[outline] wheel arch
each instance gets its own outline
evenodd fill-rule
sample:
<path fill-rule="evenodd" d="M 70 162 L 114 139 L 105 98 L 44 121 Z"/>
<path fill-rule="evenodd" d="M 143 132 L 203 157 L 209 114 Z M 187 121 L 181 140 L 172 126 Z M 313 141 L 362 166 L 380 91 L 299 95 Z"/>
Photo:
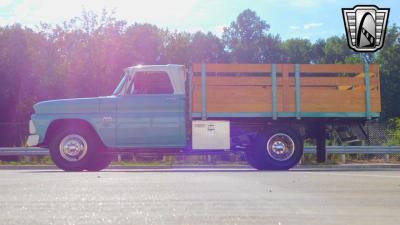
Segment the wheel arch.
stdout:
<path fill-rule="evenodd" d="M 302 124 L 292 124 L 284 123 L 282 124 L 276 123 L 272 124 L 267 124 L 263 129 L 258 131 L 258 133 L 267 133 L 271 132 L 275 130 L 287 130 L 290 132 L 294 133 L 299 136 L 299 137 L 304 138 L 305 134 L 305 126 Z"/>
<path fill-rule="evenodd" d="M 63 129 L 70 127 L 78 127 L 89 131 L 97 140 L 102 147 L 107 147 L 104 143 L 102 139 L 100 137 L 92 124 L 86 120 L 78 118 L 67 118 L 63 119 L 57 119 L 52 121 L 48 127 L 46 131 L 43 144 L 47 146 L 48 146 L 52 138 L 56 135 L 58 130 Z"/>

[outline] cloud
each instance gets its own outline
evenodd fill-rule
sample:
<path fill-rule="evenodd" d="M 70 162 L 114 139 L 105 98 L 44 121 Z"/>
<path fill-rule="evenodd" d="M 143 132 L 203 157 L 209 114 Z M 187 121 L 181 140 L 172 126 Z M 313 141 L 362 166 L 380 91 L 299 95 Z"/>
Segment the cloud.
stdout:
<path fill-rule="evenodd" d="M 315 28 L 320 27 L 324 24 L 322 23 L 306 23 L 305 25 L 304 23 L 302 27 L 297 25 L 291 25 L 290 24 L 289 29 L 294 30 L 307 30 Z"/>
<path fill-rule="evenodd" d="M 290 0 L 290 5 L 294 7 L 303 8 L 311 8 L 319 5 L 320 3 L 321 5 L 321 1 L 313 0 L 292 0 L 291 2 Z"/>
<path fill-rule="evenodd" d="M 290 25 L 292 26 L 289 26 L 290 29 L 295 30 L 299 30 L 300 28 L 300 26 Z"/>
<path fill-rule="evenodd" d="M 290 37 L 297 37 L 305 39 L 312 39 L 312 37 L 314 37 L 318 36 L 322 33 L 326 33 L 328 31 L 319 29 L 315 29 L 313 28 L 318 28 L 324 25 L 321 23 L 311 22 L 313 23 L 306 23 L 302 25 L 291 25 L 289 26 L 290 32 Z"/>
<path fill-rule="evenodd" d="M 303 27 L 305 29 L 310 29 L 320 27 L 324 24 L 322 23 L 306 23 L 308 24 L 304 24 Z"/>

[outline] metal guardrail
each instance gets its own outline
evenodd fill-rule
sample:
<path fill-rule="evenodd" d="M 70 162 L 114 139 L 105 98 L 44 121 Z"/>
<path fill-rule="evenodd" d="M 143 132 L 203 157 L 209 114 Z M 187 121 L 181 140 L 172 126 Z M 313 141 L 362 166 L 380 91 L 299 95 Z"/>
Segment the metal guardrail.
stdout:
<path fill-rule="evenodd" d="M 47 148 L 33 147 L 0 147 L 0 156 L 42 156 L 47 155 L 49 154 L 49 150 Z"/>
<path fill-rule="evenodd" d="M 400 146 L 328 146 L 326 147 L 327 153 L 334 154 L 400 154 Z M 304 149 L 304 153 L 316 153 L 316 147 L 314 146 L 305 146 Z"/>
<path fill-rule="evenodd" d="M 327 146 L 326 149 L 328 154 L 400 154 L 400 146 Z M 0 147 L 0 156 L 39 156 L 48 155 L 50 151 L 46 148 L 34 147 Z M 304 146 L 304 153 L 310 153 L 312 154 L 316 153 L 316 146 Z"/>

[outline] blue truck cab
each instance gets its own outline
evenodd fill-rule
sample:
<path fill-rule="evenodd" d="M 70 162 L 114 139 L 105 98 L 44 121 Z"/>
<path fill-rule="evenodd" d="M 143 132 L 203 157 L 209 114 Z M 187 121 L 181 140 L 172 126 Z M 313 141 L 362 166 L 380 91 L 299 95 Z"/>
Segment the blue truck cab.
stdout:
<path fill-rule="evenodd" d="M 83 163 L 79 163 L 89 152 L 89 139 L 95 147 L 97 152 L 106 152 L 110 150 L 123 150 L 143 148 L 149 149 L 153 148 L 176 149 L 183 149 L 186 145 L 186 115 L 185 74 L 184 67 L 180 65 L 159 65 L 143 66 L 139 65 L 125 69 L 122 79 L 112 95 L 103 97 L 66 99 L 39 102 L 33 106 L 35 113 L 31 116 L 30 127 L 30 135 L 27 142 L 28 146 L 41 146 L 58 148 L 60 151 L 51 152 L 52 157 L 57 165 L 66 170 L 71 170 L 91 169 L 81 166 L 90 162 L 95 165 L 96 158 L 106 158 L 104 164 L 110 160 L 108 154 L 93 154 L 92 158 Z M 80 164 L 70 168 L 73 163 Z"/>

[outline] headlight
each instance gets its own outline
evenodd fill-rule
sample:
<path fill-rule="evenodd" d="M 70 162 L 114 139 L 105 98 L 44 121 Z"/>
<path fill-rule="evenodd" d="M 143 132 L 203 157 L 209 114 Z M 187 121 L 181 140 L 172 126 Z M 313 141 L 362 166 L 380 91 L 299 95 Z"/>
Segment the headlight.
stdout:
<path fill-rule="evenodd" d="M 29 130 L 30 134 L 36 134 L 36 129 L 34 124 L 32 120 L 30 120 L 29 123 Z"/>

